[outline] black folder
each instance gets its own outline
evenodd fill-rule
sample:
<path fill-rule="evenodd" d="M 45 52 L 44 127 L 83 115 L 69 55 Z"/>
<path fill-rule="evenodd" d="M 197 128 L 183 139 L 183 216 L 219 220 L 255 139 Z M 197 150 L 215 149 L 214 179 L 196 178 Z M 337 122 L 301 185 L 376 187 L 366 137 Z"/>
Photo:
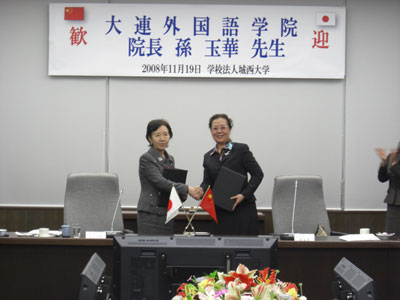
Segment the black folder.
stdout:
<path fill-rule="evenodd" d="M 187 174 L 187 170 L 172 168 L 164 168 L 163 173 L 164 177 L 171 181 L 178 183 L 186 183 Z M 170 192 L 161 192 L 160 194 L 160 198 L 158 204 L 158 206 L 163 207 L 167 207 L 168 205 Z"/>
<path fill-rule="evenodd" d="M 215 205 L 228 211 L 232 212 L 232 210 L 235 200 L 229 199 L 233 196 L 239 194 L 247 178 L 247 177 L 239 173 L 227 168 L 222 166 L 220 170 L 217 178 L 213 186 L 212 191 Z"/>

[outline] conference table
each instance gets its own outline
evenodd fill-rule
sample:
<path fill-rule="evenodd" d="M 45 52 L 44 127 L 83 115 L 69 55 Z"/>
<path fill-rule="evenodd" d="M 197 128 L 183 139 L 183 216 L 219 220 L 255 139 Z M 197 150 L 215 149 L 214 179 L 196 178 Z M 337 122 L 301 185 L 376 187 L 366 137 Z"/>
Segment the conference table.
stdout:
<path fill-rule="evenodd" d="M 11 300 L 74 300 L 78 298 L 80 278 L 80 274 L 91 256 L 95 252 L 101 257 L 106 264 L 106 275 L 112 276 L 113 239 L 57 238 L 18 237 L 10 232 L 8 237 L 0 237 L 0 286 L 1 290 L 0 299 Z M 318 237 L 316 241 L 299 241 L 282 240 L 278 241 L 277 261 L 280 272 L 277 277 L 282 280 L 296 283 L 303 282 L 303 291 L 309 300 L 331 300 L 331 284 L 334 275 L 333 269 L 344 256 L 360 269 L 375 280 L 378 299 L 396 299 L 400 267 L 400 240 L 390 240 L 347 242 L 340 240 L 336 237 Z"/>

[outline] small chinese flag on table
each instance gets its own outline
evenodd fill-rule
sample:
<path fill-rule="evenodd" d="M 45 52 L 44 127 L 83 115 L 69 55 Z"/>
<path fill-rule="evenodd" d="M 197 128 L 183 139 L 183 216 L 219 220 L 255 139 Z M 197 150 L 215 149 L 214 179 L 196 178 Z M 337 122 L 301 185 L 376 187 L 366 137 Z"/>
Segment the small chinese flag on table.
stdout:
<path fill-rule="evenodd" d="M 64 20 L 84 20 L 84 7 L 65 7 L 64 14 Z"/>
<path fill-rule="evenodd" d="M 200 204 L 200 208 L 201 206 L 204 210 L 208 212 L 210 216 L 214 219 L 214 220 L 218 225 L 218 222 L 215 209 L 214 201 L 212 192 L 210 188 L 210 186 L 208 186 L 207 190 Z"/>

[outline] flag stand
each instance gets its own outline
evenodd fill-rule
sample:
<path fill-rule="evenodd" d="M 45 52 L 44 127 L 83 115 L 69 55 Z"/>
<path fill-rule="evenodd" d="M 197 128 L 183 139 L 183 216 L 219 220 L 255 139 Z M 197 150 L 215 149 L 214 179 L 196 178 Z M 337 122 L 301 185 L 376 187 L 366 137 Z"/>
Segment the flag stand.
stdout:
<path fill-rule="evenodd" d="M 189 212 L 183 207 L 188 223 L 184 230 L 183 235 L 188 235 L 193 236 L 197 235 L 197 234 L 192 223 L 193 219 L 197 212 L 199 208 L 200 207 L 206 211 L 213 218 L 216 223 L 218 223 L 216 214 L 212 192 L 210 188 L 210 186 L 209 186 L 204 194 L 202 199 L 199 204 L 194 210 L 191 216 L 189 216 L 191 212 L 189 208 Z M 188 231 L 189 227 L 190 227 L 192 231 Z M 199 235 L 204 235 L 204 233 L 202 234 L 199 233 Z"/>
<path fill-rule="evenodd" d="M 199 206 L 197 206 L 195 210 L 193 212 L 191 216 L 190 217 L 191 212 L 190 209 L 186 210 L 187 209 L 183 208 L 187 219 L 188 221 L 188 223 L 184 230 L 183 235 L 195 236 L 196 234 L 195 228 L 194 227 L 192 223 L 192 221 L 194 217 L 198 210 Z M 189 226 L 192 231 L 188 231 L 189 228 Z"/>

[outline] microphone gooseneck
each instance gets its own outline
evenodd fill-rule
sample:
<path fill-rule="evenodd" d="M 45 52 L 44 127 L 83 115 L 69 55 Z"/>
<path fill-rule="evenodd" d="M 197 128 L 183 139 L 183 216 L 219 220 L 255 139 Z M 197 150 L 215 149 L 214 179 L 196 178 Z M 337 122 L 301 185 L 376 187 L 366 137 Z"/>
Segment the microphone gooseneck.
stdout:
<path fill-rule="evenodd" d="M 114 231 L 114 223 L 116 215 L 116 213 L 118 209 L 121 199 L 121 197 L 123 193 L 123 189 L 120 189 L 119 191 L 119 195 L 115 208 L 114 213 L 111 224 L 111 231 Z"/>
<path fill-rule="evenodd" d="M 294 224 L 295 212 L 297 196 L 298 181 L 296 178 L 295 185 L 294 196 L 293 203 L 292 220 L 291 229 L 291 233 L 294 234 Z"/>

